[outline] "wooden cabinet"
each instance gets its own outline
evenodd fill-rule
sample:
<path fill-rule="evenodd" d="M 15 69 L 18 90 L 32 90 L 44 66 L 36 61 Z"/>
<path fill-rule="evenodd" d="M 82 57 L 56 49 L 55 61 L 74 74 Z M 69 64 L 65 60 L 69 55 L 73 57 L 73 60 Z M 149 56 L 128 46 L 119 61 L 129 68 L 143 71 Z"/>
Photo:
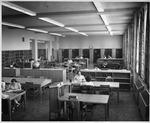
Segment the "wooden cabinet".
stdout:
<path fill-rule="evenodd" d="M 20 75 L 23 76 L 34 76 L 35 78 L 39 78 L 41 76 L 45 76 L 50 79 L 52 79 L 52 83 L 57 82 L 63 82 L 61 81 L 66 82 L 66 69 L 58 68 L 54 69 L 56 68 L 52 68 L 48 69 L 50 68 L 44 68 L 36 69 L 24 68 L 26 69 L 21 69 L 20 71 Z"/>
<path fill-rule="evenodd" d="M 86 69 L 88 70 L 81 70 L 82 74 L 85 76 L 89 76 L 93 79 L 97 80 L 98 81 L 105 81 L 106 79 L 106 77 L 111 76 L 111 78 L 112 78 L 114 82 L 119 82 L 120 84 L 120 89 L 125 90 L 129 90 L 130 88 L 130 76 L 131 72 L 128 70 L 100 70 L 90 69 L 92 70 L 88 69 L 90 70 Z"/>
<path fill-rule="evenodd" d="M 50 84 L 49 93 L 49 120 L 57 119 L 59 114 L 59 102 L 58 98 L 64 94 L 64 89 L 63 82 L 58 82 L 60 83 L 55 83 L 51 85 Z"/>
<path fill-rule="evenodd" d="M 3 68 L 2 71 L 2 77 L 13 77 L 20 76 L 20 68 Z"/>

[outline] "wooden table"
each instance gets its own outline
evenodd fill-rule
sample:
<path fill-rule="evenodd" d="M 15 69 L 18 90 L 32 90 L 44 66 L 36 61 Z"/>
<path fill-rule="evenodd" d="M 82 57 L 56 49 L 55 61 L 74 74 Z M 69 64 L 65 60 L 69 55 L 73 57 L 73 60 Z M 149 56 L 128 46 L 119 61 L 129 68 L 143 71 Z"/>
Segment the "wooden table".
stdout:
<path fill-rule="evenodd" d="M 3 92 L 4 94 L 9 95 L 8 100 L 8 108 L 9 112 L 8 115 L 10 116 L 8 116 L 10 121 L 11 119 L 12 121 L 11 112 L 11 101 L 18 97 L 22 96 L 23 94 L 24 102 L 24 110 L 26 110 L 26 91 L 24 91 L 20 93 L 7 92 Z"/>
<path fill-rule="evenodd" d="M 92 81 L 94 87 L 100 87 L 100 85 L 110 85 L 110 88 L 116 88 L 117 90 L 117 100 L 119 103 L 119 91 L 120 85 L 119 87 L 119 82 L 102 82 Z M 80 82 L 73 82 L 71 83 L 68 82 L 64 83 L 64 85 L 68 85 L 69 87 L 70 92 L 72 92 L 72 86 L 77 84 L 81 86 L 88 85 L 88 82 L 84 83 L 86 82 L 80 83 L 82 82 L 78 83 Z M 90 86 L 92 86 L 91 84 Z"/>
<path fill-rule="evenodd" d="M 51 79 L 47 79 L 37 78 L 21 78 L 17 77 L 16 80 L 20 82 L 22 86 L 25 86 L 25 83 L 28 82 L 33 82 L 33 83 L 35 87 L 39 87 L 40 91 L 40 94 L 41 100 L 42 102 L 42 97 L 43 89 L 42 88 L 48 85 L 52 82 Z M 12 77 L 2 77 L 3 80 L 7 83 L 11 83 L 11 80 L 14 78 Z"/>
<path fill-rule="evenodd" d="M 94 104 L 92 103 L 97 104 L 101 104 L 105 106 L 105 119 L 106 121 L 108 116 L 109 118 L 109 95 L 99 95 L 87 94 L 73 93 L 66 93 L 66 94 L 60 97 L 59 98 L 60 103 L 62 100 L 64 103 L 64 115 L 66 115 L 66 102 L 69 101 L 68 97 L 71 96 L 76 96 L 78 97 L 78 101 L 81 102 L 90 103 Z M 77 117 L 80 117 L 80 112 L 79 110 L 79 116 Z M 60 106 L 59 104 L 59 108 L 60 109 Z M 59 112 L 61 111 L 59 110 Z"/>

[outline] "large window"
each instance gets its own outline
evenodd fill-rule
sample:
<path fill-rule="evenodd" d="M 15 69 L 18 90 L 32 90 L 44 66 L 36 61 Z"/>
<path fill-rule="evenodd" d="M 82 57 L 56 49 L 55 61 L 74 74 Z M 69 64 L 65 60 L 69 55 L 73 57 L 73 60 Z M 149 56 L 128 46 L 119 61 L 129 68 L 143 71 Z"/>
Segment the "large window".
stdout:
<path fill-rule="evenodd" d="M 141 22 L 140 18 L 141 19 L 139 14 L 138 18 L 138 22 L 137 27 L 138 27 L 137 30 L 137 38 L 136 47 L 137 45 L 136 49 L 137 47 L 136 52 L 136 72 L 139 73 L 139 49 L 140 35 L 140 20 Z"/>

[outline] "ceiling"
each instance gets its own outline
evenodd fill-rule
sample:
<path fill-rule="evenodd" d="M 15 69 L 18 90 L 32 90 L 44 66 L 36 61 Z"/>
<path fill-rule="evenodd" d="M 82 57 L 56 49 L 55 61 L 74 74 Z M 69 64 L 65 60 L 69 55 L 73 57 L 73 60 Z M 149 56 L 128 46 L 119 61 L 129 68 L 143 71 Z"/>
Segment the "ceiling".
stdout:
<path fill-rule="evenodd" d="M 135 10 L 136 11 L 145 3 L 143 2 L 95 2 L 91 1 L 83 2 L 75 1 L 71 2 L 67 1 L 61 2 L 55 1 L 57 2 L 47 1 L 18 1 L 12 2 L 14 1 L 8 1 L 18 6 L 20 6 L 36 13 L 36 16 L 31 16 L 4 6 L 2 6 L 2 22 L 7 22 L 20 25 L 25 26 L 25 29 L 30 28 L 38 29 L 48 31 L 48 33 L 57 33 L 61 34 L 65 36 L 76 35 L 82 35 L 77 32 L 72 31 L 65 28 L 66 27 L 71 27 L 78 30 L 80 32 L 86 33 L 88 35 L 111 35 L 109 34 L 116 35 L 123 35 L 123 34 L 127 28 L 127 27 L 133 20 Z M 54 20 L 65 25 L 62 27 L 47 22 L 40 19 L 38 18 L 40 17 L 46 17 Z M 109 23 L 105 25 L 105 22 L 102 17 L 103 14 Z M 98 8 L 100 6 L 104 11 L 102 12 L 98 12 Z"/>

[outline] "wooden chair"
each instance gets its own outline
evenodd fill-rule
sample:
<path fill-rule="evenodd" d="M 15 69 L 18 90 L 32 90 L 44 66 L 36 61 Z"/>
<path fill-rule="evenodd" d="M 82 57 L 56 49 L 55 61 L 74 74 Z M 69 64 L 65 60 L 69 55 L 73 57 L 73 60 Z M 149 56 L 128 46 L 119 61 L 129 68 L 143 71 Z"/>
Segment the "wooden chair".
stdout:
<path fill-rule="evenodd" d="M 72 92 L 75 93 L 81 93 L 81 88 L 80 84 L 73 84 L 72 87 Z"/>
<path fill-rule="evenodd" d="M 113 82 L 115 80 L 111 77 L 106 77 L 105 81 L 108 82 Z"/>
<path fill-rule="evenodd" d="M 83 104 L 79 102 L 77 98 L 70 98 L 68 99 L 71 101 L 67 102 L 67 106 L 68 120 L 71 121 L 81 121 L 79 120 L 84 121 L 85 121 L 86 117 L 87 107 L 87 105 L 83 105 Z"/>
<path fill-rule="evenodd" d="M 90 94 L 94 94 L 94 90 L 93 86 L 88 85 L 85 85 L 81 86 L 81 93 Z"/>
<path fill-rule="evenodd" d="M 47 86 L 43 86 L 42 88 L 44 93 L 44 91 L 47 90 L 45 89 L 49 87 L 49 83 Z M 47 79 L 47 76 L 40 76 L 40 79 Z"/>
<path fill-rule="evenodd" d="M 35 100 L 35 95 L 36 97 L 39 93 L 40 95 L 40 91 L 39 88 L 36 88 L 33 83 L 34 82 L 26 82 L 25 86 L 27 97 L 29 96 L 33 96 Z"/>
<path fill-rule="evenodd" d="M 100 92 L 98 93 L 103 94 L 110 95 L 111 90 L 110 85 L 100 85 L 100 90 L 99 88 Z"/>
<path fill-rule="evenodd" d="M 35 76 L 27 76 L 27 78 L 35 78 Z"/>

